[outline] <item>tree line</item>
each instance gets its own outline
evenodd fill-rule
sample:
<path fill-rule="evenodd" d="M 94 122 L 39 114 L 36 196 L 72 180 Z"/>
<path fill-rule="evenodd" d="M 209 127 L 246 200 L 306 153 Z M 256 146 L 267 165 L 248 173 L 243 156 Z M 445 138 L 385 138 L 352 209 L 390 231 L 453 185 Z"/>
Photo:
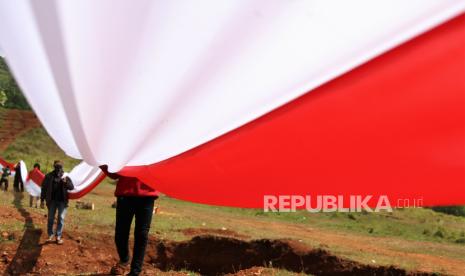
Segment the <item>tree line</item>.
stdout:
<path fill-rule="evenodd" d="M 0 57 L 0 106 L 5 108 L 18 109 L 29 110 L 31 109 L 26 99 L 22 93 L 14 78 L 11 73 L 4 59 Z"/>

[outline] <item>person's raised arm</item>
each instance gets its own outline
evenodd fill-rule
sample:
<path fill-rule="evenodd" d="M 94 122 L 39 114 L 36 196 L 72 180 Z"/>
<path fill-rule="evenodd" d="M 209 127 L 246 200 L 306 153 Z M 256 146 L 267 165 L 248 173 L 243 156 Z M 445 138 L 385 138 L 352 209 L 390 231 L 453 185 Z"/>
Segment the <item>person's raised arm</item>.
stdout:
<path fill-rule="evenodd" d="M 69 177 L 65 177 L 64 182 L 64 184 L 67 190 L 73 190 L 74 188 L 74 186 L 71 179 Z"/>

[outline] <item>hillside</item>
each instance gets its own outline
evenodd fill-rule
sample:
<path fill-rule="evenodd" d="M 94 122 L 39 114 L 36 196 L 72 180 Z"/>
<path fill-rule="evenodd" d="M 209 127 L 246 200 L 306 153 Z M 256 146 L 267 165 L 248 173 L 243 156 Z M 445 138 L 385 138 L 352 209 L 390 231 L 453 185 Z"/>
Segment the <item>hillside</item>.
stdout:
<path fill-rule="evenodd" d="M 51 170 L 52 166 L 54 160 L 59 159 L 65 161 L 65 169 L 69 170 L 80 161 L 68 157 L 64 153 L 48 135 L 41 125 L 34 113 L 32 111 L 8 109 L 0 108 L 0 156 L 7 161 L 14 163 L 20 160 L 24 160 L 27 166 L 30 167 L 35 163 L 41 164 L 42 170 L 47 171 Z"/>
<path fill-rule="evenodd" d="M 24 160 L 28 166 L 32 166 L 35 162 L 40 163 L 43 171 L 47 171 L 51 169 L 53 160 L 60 159 L 65 161 L 65 169 L 69 170 L 79 162 L 66 156 L 63 152 L 47 134 L 41 125 L 35 114 L 31 110 L 19 87 L 16 83 L 4 59 L 0 57 L 0 154 L 6 160 L 13 163 L 20 160 Z"/>

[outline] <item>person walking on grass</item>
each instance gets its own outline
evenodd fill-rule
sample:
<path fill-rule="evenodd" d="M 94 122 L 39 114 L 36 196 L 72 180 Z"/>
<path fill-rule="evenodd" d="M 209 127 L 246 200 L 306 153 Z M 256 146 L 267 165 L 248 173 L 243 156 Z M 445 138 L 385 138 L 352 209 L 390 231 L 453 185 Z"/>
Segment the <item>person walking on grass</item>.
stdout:
<path fill-rule="evenodd" d="M 4 190 L 5 192 L 8 191 L 9 181 L 9 179 L 8 179 L 11 174 L 10 168 L 6 166 L 2 168 L 2 173 L 0 181 L 0 187 L 2 187 L 4 183 L 5 187 Z"/>
<path fill-rule="evenodd" d="M 48 221 L 47 226 L 48 238 L 47 242 L 52 242 L 55 237 L 57 244 L 63 244 L 62 232 L 63 234 L 64 221 L 68 205 L 68 191 L 74 189 L 74 185 L 69 177 L 64 176 L 63 165 L 61 161 L 58 160 L 54 162 L 54 170 L 46 175 L 42 183 L 41 200 L 45 200 L 48 211 Z M 54 222 L 56 213 L 58 212 L 56 232 L 53 231 Z"/>
<path fill-rule="evenodd" d="M 107 176 L 113 179 L 117 179 L 115 194 L 117 198 L 116 209 L 115 242 L 120 261 L 110 270 L 111 275 L 121 275 L 127 272 L 129 264 L 129 249 L 128 245 L 130 230 L 133 219 L 135 216 L 134 245 L 129 275 L 138 275 L 141 273 L 143 264 L 154 207 L 154 202 L 158 197 L 158 192 L 136 178 L 124 176 L 114 173 L 109 173 L 106 165 L 100 167 Z"/>

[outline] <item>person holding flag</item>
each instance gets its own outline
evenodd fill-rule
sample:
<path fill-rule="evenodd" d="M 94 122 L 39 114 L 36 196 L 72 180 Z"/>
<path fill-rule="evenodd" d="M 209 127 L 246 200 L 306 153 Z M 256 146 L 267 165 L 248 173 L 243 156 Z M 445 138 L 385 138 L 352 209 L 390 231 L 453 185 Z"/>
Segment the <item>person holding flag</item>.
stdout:
<path fill-rule="evenodd" d="M 68 204 L 68 191 L 73 190 L 74 186 L 70 178 L 64 175 L 63 166 L 62 161 L 56 160 L 54 163 L 54 170 L 46 175 L 42 185 L 41 196 L 41 200 L 45 200 L 48 211 L 48 221 L 47 228 L 48 238 L 47 242 L 52 242 L 55 236 L 57 244 L 63 244 L 62 234 L 64 225 L 64 221 Z M 58 212 L 56 232 L 53 231 L 54 222 L 56 213 Z"/>
<path fill-rule="evenodd" d="M 6 192 L 8 189 L 9 184 L 9 180 L 8 178 L 11 174 L 10 168 L 8 166 L 4 166 L 2 169 L 2 173 L 0 181 L 0 187 L 2 187 L 4 183 L 5 186 L 4 191 Z"/>
<path fill-rule="evenodd" d="M 111 275 L 121 275 L 125 273 L 129 264 L 129 247 L 128 245 L 130 230 L 133 218 L 135 217 L 134 242 L 132 261 L 130 267 L 130 271 L 128 275 L 139 275 L 142 270 L 143 263 L 154 207 L 154 202 L 158 197 L 159 193 L 155 190 L 135 177 L 124 176 L 116 173 L 109 173 L 107 165 L 99 166 L 103 172 L 109 177 L 117 180 L 115 195 L 117 198 L 116 211 L 115 242 L 120 261 L 111 270 Z"/>

